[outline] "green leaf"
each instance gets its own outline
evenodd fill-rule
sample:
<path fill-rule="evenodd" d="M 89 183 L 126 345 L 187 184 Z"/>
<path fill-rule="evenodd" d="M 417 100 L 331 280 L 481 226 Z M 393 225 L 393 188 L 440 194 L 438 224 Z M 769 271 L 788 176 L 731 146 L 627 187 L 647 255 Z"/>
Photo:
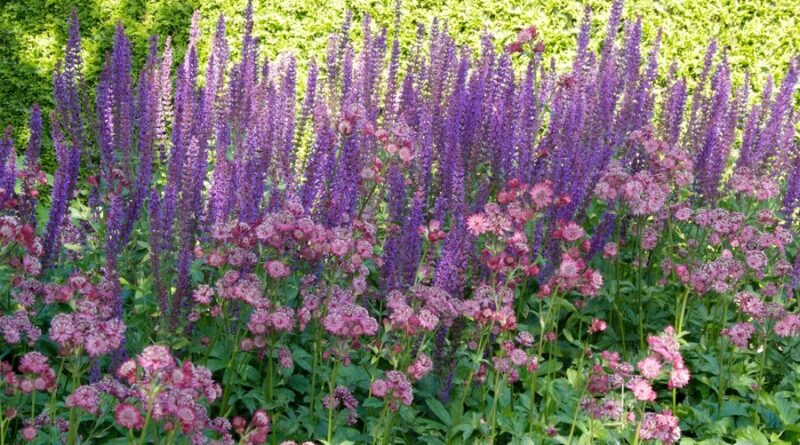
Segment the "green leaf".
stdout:
<path fill-rule="evenodd" d="M 745 428 L 737 431 L 735 445 L 769 445 L 770 443 L 767 437 L 753 426 L 749 426 Z"/>
<path fill-rule="evenodd" d="M 449 412 L 439 400 L 435 398 L 426 398 L 426 403 L 433 413 L 443 422 L 445 426 L 450 426 L 452 422 L 452 418 Z"/>

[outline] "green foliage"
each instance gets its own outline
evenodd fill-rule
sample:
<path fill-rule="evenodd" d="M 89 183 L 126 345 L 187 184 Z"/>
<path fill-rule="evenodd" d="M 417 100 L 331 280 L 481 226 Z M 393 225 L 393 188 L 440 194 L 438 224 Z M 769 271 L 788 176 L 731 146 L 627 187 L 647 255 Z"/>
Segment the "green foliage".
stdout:
<path fill-rule="evenodd" d="M 170 36 L 181 45 L 185 45 L 192 13 L 196 9 L 202 13 L 201 33 L 211 35 L 220 12 L 226 16 L 235 56 L 242 28 L 245 0 L 6 0 L 0 11 L 0 126 L 14 124 L 16 140 L 27 141 L 26 123 L 30 104 L 40 102 L 46 117 L 52 106 L 51 75 L 65 45 L 69 11 L 76 7 L 81 22 L 87 78 L 92 85 L 113 42 L 113 26 L 122 19 L 133 45 L 136 67 L 144 61 L 148 35 Z M 625 18 L 643 17 L 645 42 L 652 42 L 659 28 L 663 29 L 662 68 L 674 61 L 679 63 L 679 73 L 691 76 L 701 68 L 704 50 L 710 38 L 717 37 L 721 47 L 726 47 L 738 82 L 748 69 L 758 84 L 770 73 L 782 72 L 789 59 L 800 47 L 800 33 L 787 31 L 799 28 L 800 2 L 781 0 L 738 1 L 734 0 L 685 1 L 681 0 L 633 0 L 626 3 Z M 460 42 L 477 48 L 481 30 L 486 30 L 496 37 L 498 44 L 508 44 L 521 27 L 532 24 L 539 28 L 549 55 L 563 66 L 573 54 L 575 37 L 583 14 L 583 2 L 575 0 L 505 0 L 491 1 L 469 0 L 405 0 L 402 6 L 401 41 L 413 41 L 416 23 L 429 26 L 433 17 L 440 17 Z M 270 59 L 285 51 L 293 51 L 298 57 L 301 70 L 312 58 L 323 58 L 329 34 L 340 27 L 346 9 L 352 9 L 357 20 L 368 12 L 379 24 L 390 27 L 394 19 L 394 0 L 301 0 L 267 1 L 255 1 L 256 36 L 260 39 L 262 53 Z M 610 1 L 592 0 L 594 35 L 602 33 Z M 44 168 L 49 172 L 55 167 L 50 150 L 45 150 Z M 201 60 L 206 56 L 210 39 L 201 39 Z M 177 46 L 174 60 L 180 60 L 186 47 Z M 593 39 L 593 45 L 600 45 L 599 39 Z"/>

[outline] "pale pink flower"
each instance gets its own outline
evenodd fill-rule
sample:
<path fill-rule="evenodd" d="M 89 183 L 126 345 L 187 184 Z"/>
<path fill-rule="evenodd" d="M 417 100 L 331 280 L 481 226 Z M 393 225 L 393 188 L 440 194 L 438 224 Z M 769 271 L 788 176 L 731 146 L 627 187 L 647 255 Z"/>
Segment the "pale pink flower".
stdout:
<path fill-rule="evenodd" d="M 659 376 L 661 369 L 661 365 L 658 359 L 652 356 L 648 356 L 637 363 L 637 367 L 642 375 L 646 378 L 651 380 L 655 379 Z"/>
<path fill-rule="evenodd" d="M 638 377 L 634 377 L 628 382 L 627 386 L 632 392 L 637 400 L 644 401 L 654 401 L 656 398 L 656 394 L 651 385 L 647 380 Z"/>

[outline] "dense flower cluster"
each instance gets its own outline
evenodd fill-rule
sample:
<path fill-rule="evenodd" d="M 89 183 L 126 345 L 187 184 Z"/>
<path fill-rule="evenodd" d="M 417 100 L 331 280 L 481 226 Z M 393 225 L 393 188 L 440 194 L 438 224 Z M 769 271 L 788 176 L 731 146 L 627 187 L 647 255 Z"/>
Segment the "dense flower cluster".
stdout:
<path fill-rule="evenodd" d="M 24 394 L 29 394 L 36 391 L 43 392 L 53 392 L 56 388 L 56 374 L 49 364 L 48 358 L 39 352 L 29 352 L 21 357 L 17 369 L 18 373 L 14 373 L 11 364 L 5 361 L 0 362 L 0 371 L 3 375 L 3 383 L 7 386 L 6 392 L 12 394 L 18 391 Z"/>
<path fill-rule="evenodd" d="M 399 371 L 388 371 L 384 378 L 380 378 L 376 379 L 372 382 L 371 389 L 372 394 L 379 398 L 385 398 L 390 400 L 389 407 L 395 411 L 399 408 L 398 402 L 407 406 L 411 405 L 413 399 L 412 386 L 405 374 Z"/>
<path fill-rule="evenodd" d="M 151 420 L 162 424 L 165 431 L 176 428 L 192 439 L 192 443 L 209 443 L 205 431 L 214 431 L 222 435 L 221 443 L 233 443 L 230 433 L 230 424 L 224 419 L 213 419 L 209 417 L 207 408 L 201 401 L 214 402 L 223 394 L 221 388 L 213 379 L 210 370 L 187 361 L 178 364 L 166 346 L 148 346 L 135 358 L 122 363 L 115 374 L 123 383 L 110 379 L 77 388 L 67 399 L 67 405 L 95 414 L 101 411 L 101 395 L 105 394 L 115 399 L 113 410 L 116 422 L 125 429 L 142 430 L 146 421 Z"/>
<path fill-rule="evenodd" d="M 621 421 L 626 411 L 630 408 L 625 399 L 625 392 L 616 392 L 625 387 L 635 401 L 650 403 L 656 402 L 658 394 L 653 386 L 656 380 L 668 375 L 667 389 L 687 387 L 690 379 L 690 373 L 679 350 L 679 344 L 674 329 L 670 326 L 657 336 L 652 335 L 647 338 L 650 353 L 640 360 L 635 365 L 622 361 L 619 352 L 603 351 L 591 370 L 586 388 L 593 397 L 584 397 L 581 402 L 581 409 L 593 418 L 611 422 Z M 681 435 L 677 419 L 666 410 L 660 414 L 646 413 L 640 424 L 640 436 L 649 440 L 658 440 L 665 445 L 677 442 Z"/>
<path fill-rule="evenodd" d="M 84 350 L 89 356 L 96 357 L 105 355 L 118 349 L 123 342 L 126 327 L 112 305 L 117 291 L 111 282 L 104 281 L 98 285 L 94 285 L 83 275 L 74 275 L 69 278 L 67 285 L 58 289 L 60 298 L 74 303 L 73 312 L 57 314 L 51 321 L 48 336 L 62 347 L 65 351 Z"/>
<path fill-rule="evenodd" d="M 643 418 L 640 433 L 640 437 L 645 440 L 656 440 L 664 444 L 671 444 L 676 443 L 680 440 L 681 434 L 679 426 L 679 420 L 669 410 L 665 410 L 660 413 L 646 413 Z"/>
<path fill-rule="evenodd" d="M 452 324 L 453 320 L 462 313 L 461 302 L 453 299 L 445 290 L 436 287 L 422 286 L 415 286 L 409 292 L 407 296 L 397 290 L 391 291 L 386 298 L 386 304 L 389 314 L 387 324 L 393 329 L 400 330 L 409 336 L 421 331 L 433 332 L 441 324 L 448 326 Z"/>

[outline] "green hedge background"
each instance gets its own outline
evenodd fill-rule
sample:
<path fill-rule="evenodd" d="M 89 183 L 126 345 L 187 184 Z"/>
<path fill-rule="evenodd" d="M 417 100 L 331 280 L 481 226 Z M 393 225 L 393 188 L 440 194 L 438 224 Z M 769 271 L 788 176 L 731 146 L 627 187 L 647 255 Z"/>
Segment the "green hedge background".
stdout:
<path fill-rule="evenodd" d="M 62 56 L 71 8 L 79 10 L 87 73 L 91 86 L 112 43 L 115 22 L 122 20 L 132 40 L 137 67 L 144 59 L 148 35 L 172 36 L 176 46 L 175 61 L 182 60 L 192 13 L 197 8 L 203 15 L 201 59 L 205 57 L 217 16 L 225 13 L 234 58 L 238 48 L 243 22 L 244 0 L 0 0 L 0 125 L 14 124 L 18 148 L 27 140 L 26 122 L 30 105 L 37 101 L 47 114 L 51 106 L 51 76 L 57 59 Z M 645 42 L 652 42 L 659 27 L 663 29 L 662 74 L 671 61 L 679 62 L 681 74 L 691 76 L 699 71 L 708 40 L 716 36 L 721 46 L 727 48 L 738 82 L 749 69 L 757 86 L 771 73 L 781 78 L 789 60 L 800 48 L 800 0 L 627 0 L 624 17 L 642 16 Z M 401 39 L 406 42 L 413 39 L 417 22 L 429 26 L 433 16 L 445 20 L 459 42 L 476 48 L 483 29 L 493 33 L 499 45 L 509 43 L 521 27 L 532 24 L 537 26 L 546 45 L 546 54 L 555 58 L 562 66 L 573 54 L 577 32 L 585 4 L 579 0 L 404 0 L 402 7 Z M 294 51 L 302 69 L 310 58 L 323 59 L 328 34 L 340 28 L 346 8 L 353 9 L 357 24 L 366 12 L 380 25 L 392 25 L 395 0 L 255 0 L 255 33 L 261 40 L 261 53 L 271 58 L 284 51 Z M 591 0 L 595 37 L 604 32 L 610 0 Z M 354 26 L 354 36 L 360 33 L 360 26 Z M 593 44 L 598 46 L 600 38 L 593 38 Z M 46 167 L 53 160 L 44 159 Z"/>

